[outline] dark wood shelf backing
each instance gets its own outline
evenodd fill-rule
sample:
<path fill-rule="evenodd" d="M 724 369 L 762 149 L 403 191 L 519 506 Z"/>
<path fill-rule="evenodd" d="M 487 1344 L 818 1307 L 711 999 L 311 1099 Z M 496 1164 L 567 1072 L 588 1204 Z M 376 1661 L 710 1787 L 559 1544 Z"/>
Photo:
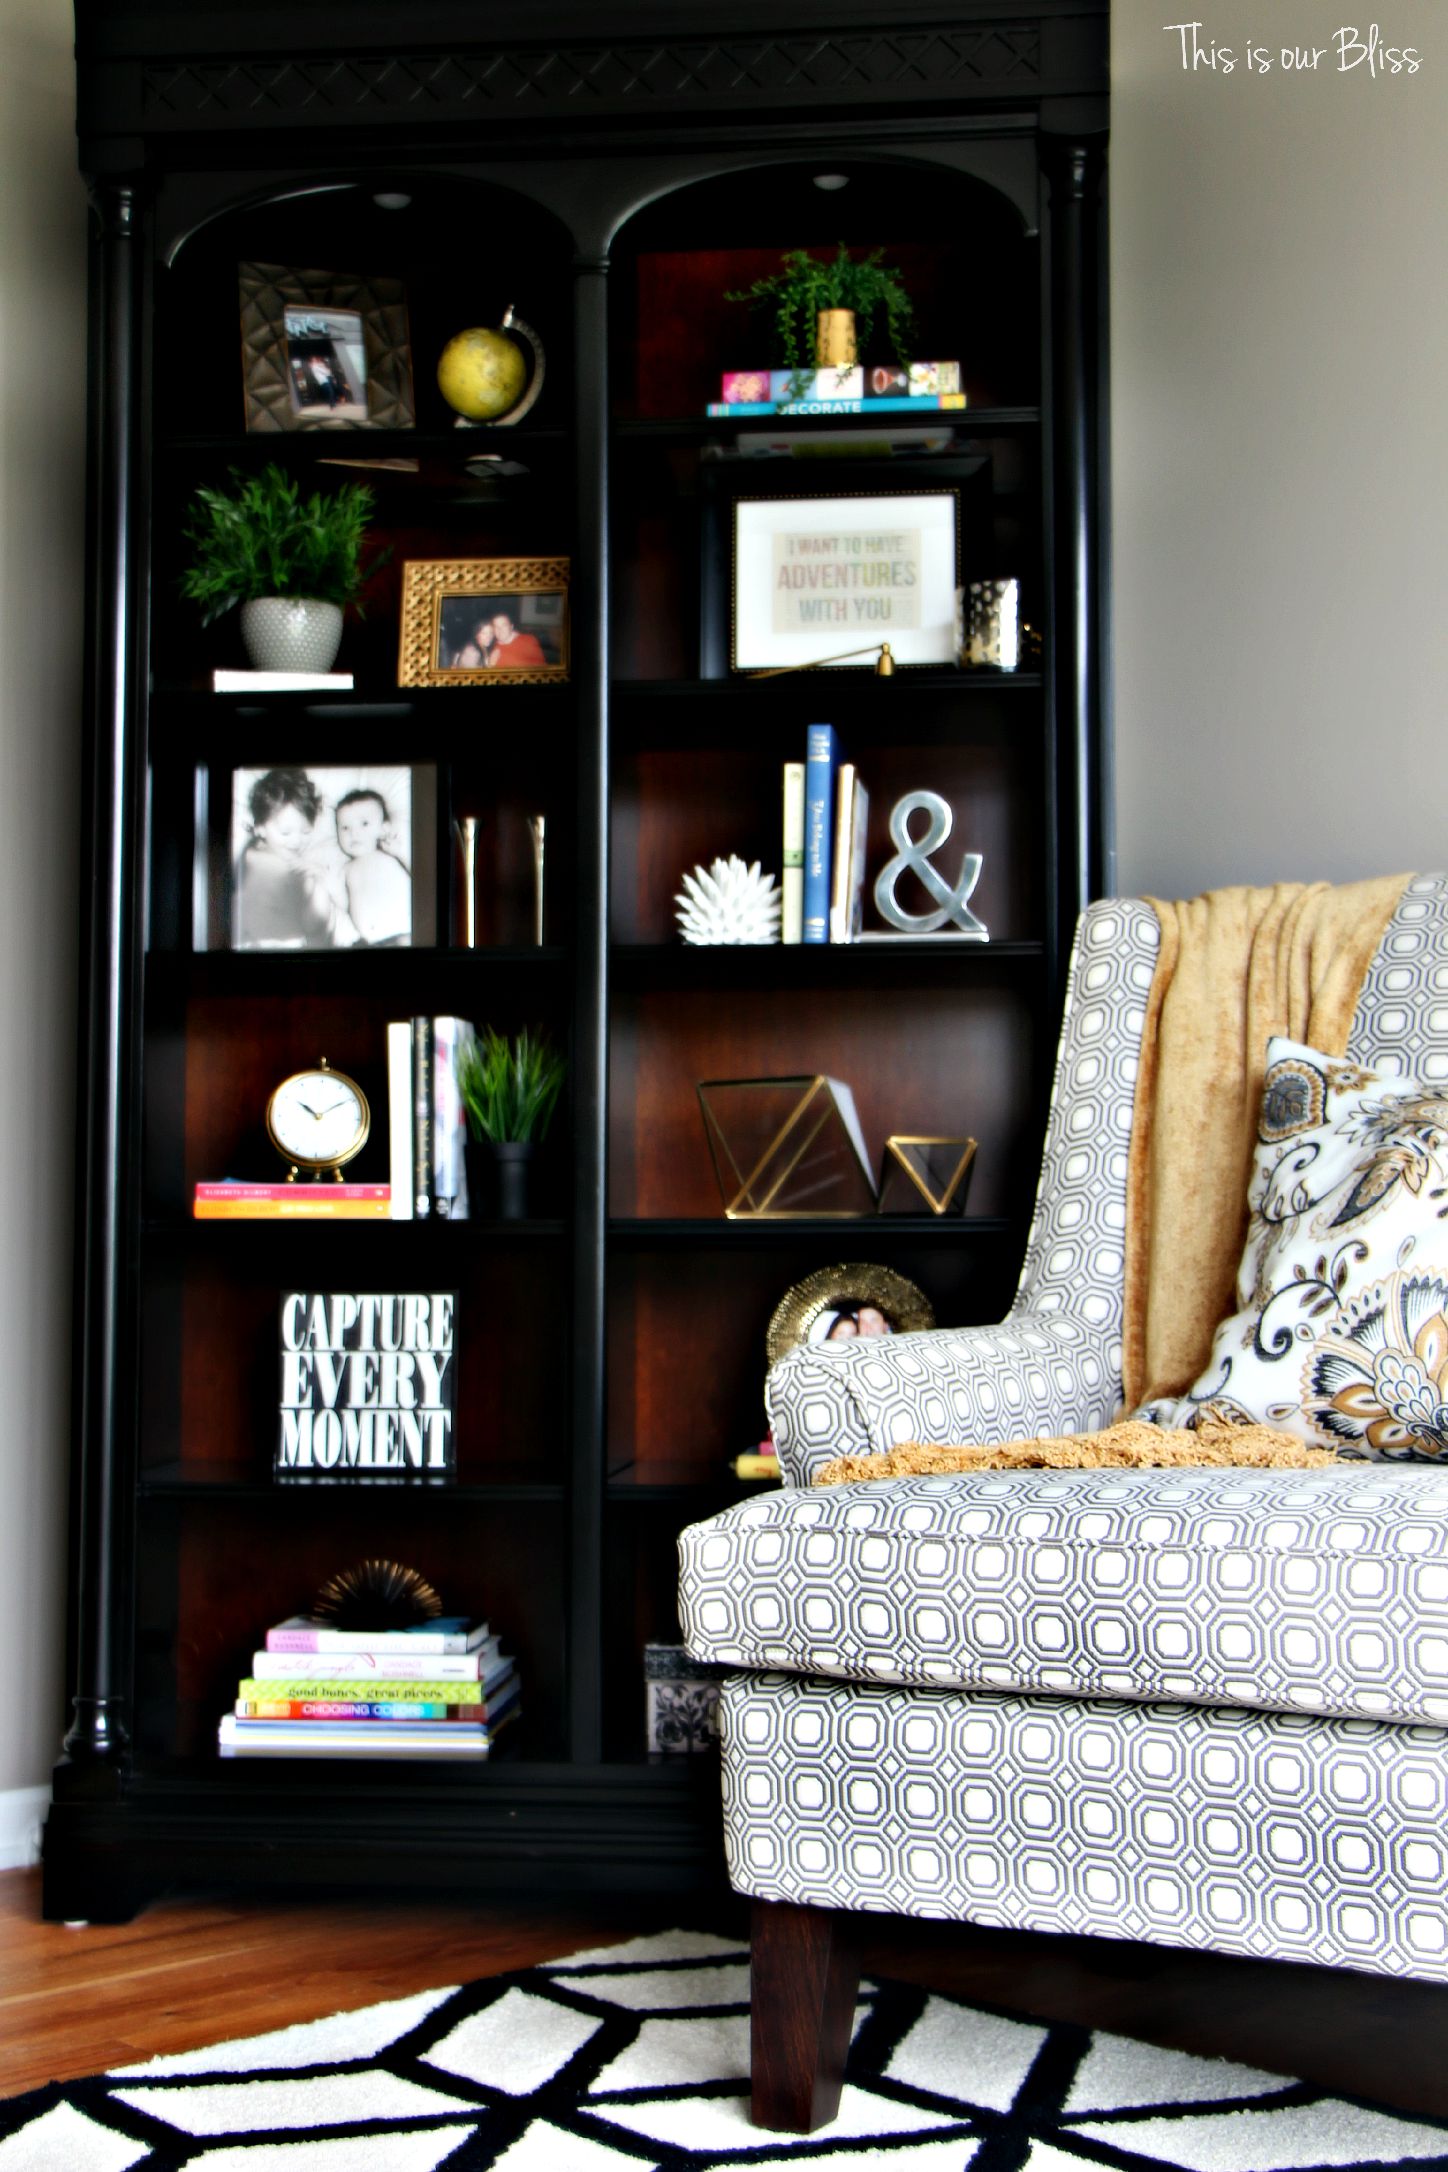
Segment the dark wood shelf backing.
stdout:
<path fill-rule="evenodd" d="M 135 1486 L 140 1499 L 153 1501 L 240 1502 L 295 1507 L 299 1498 L 319 1493 L 372 1495 L 385 1493 L 411 1503 L 419 1499 L 473 1506 L 510 1502 L 559 1503 L 566 1497 L 564 1483 L 539 1480 L 525 1464 L 499 1464 L 497 1477 L 456 1483 L 446 1480 L 358 1473 L 275 1479 L 258 1475 L 258 1462 L 253 1460 L 204 1466 L 177 1461 L 141 1467 Z"/>
<path fill-rule="evenodd" d="M 607 1501 L 617 1506 L 675 1506 L 691 1520 L 698 1520 L 723 1508 L 777 1486 L 778 1480 L 744 1481 L 735 1477 L 723 1459 L 717 1476 L 700 1475 L 698 1463 L 683 1459 L 656 1459 L 644 1462 L 620 1463 L 609 1470 L 606 1488 Z"/>
<path fill-rule="evenodd" d="M 920 414 L 898 409 L 872 414 L 869 403 L 858 413 L 710 417 L 706 416 L 650 417 L 621 414 L 614 419 L 614 435 L 621 441 L 708 443 L 715 440 L 730 446 L 740 433 L 821 435 L 838 431 L 875 439 L 903 428 L 949 429 L 968 438 L 1039 429 L 1043 414 L 1038 406 L 990 407 L 943 409 L 928 407 L 922 401 Z M 962 448 L 958 444 L 947 457 L 958 456 Z"/>
<path fill-rule="evenodd" d="M 722 1212 L 716 1217 L 618 1217 L 607 1224 L 611 1242 L 634 1249 L 721 1247 L 784 1247 L 830 1241 L 876 1244 L 953 1244 L 957 1247 L 978 1242 L 1022 1241 L 1025 1222 L 1008 1216 L 922 1215 L 801 1216 L 775 1219 L 758 1217 L 727 1218 Z"/>

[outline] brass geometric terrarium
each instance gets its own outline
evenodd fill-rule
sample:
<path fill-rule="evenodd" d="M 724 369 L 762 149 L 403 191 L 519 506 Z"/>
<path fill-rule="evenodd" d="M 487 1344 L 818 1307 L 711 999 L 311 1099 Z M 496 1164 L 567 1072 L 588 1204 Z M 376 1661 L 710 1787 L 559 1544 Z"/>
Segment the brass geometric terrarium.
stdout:
<path fill-rule="evenodd" d="M 882 1214 L 921 1212 L 922 1205 L 936 1216 L 963 1212 L 977 1143 L 974 1138 L 909 1135 L 891 1135 L 884 1149 L 877 1210 Z"/>
<path fill-rule="evenodd" d="M 818 1075 L 783 1078 L 702 1082 L 697 1090 L 726 1217 L 786 1219 L 804 1217 L 855 1218 L 875 1211 L 875 1187 L 850 1088 L 837 1081 Z"/>

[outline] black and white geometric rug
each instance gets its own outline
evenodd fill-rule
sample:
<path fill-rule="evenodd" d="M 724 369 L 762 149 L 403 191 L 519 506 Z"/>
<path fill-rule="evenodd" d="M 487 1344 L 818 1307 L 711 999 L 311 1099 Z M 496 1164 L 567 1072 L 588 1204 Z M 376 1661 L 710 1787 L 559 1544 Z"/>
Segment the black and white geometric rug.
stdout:
<path fill-rule="evenodd" d="M 433 2172 L 679 2172 L 733 2166 L 780 2172 L 807 2165 L 888 2172 L 1165 2172 L 1269 2172 L 1405 2165 L 1448 2172 L 1448 2124 L 1411 2118 L 1243 2066 L 1157 2049 L 1119 2036 L 1022 2020 L 889 1981 L 863 1988 L 839 2120 L 807 2141 L 768 2136 L 749 2125 L 747 2105 L 748 1966 L 746 1949 L 707 1934 L 667 1933 L 454 1989 L 443 1989 L 0 2101 L 0 2172 Z"/>

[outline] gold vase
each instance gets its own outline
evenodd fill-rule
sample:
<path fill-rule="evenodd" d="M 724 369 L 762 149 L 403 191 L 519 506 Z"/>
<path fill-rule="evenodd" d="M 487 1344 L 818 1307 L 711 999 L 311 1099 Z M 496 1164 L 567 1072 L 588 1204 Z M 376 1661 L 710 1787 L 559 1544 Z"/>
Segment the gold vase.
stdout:
<path fill-rule="evenodd" d="M 816 363 L 818 368 L 853 368 L 857 362 L 856 319 L 854 310 L 839 308 L 818 311 L 816 322 Z"/>

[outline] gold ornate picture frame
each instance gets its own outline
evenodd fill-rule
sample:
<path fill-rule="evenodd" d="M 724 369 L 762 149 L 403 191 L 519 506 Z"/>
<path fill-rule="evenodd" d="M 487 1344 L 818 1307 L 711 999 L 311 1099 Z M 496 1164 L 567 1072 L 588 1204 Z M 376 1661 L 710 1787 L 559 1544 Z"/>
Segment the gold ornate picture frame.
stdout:
<path fill-rule="evenodd" d="M 566 682 L 569 676 L 568 558 L 414 560 L 404 563 L 398 675 L 399 686 L 520 685 Z"/>
<path fill-rule="evenodd" d="M 788 1350 L 800 1345 L 866 1338 L 875 1335 L 927 1331 L 935 1326 L 934 1308 L 921 1290 L 900 1273 L 875 1263 L 855 1262 L 835 1265 L 813 1272 L 786 1292 L 772 1315 L 766 1334 L 766 1361 L 771 1368 Z"/>
<path fill-rule="evenodd" d="M 406 293 L 400 279 L 244 262 L 238 266 L 245 429 L 250 433 L 384 429 L 406 430 L 415 427 L 414 385 Z"/>

